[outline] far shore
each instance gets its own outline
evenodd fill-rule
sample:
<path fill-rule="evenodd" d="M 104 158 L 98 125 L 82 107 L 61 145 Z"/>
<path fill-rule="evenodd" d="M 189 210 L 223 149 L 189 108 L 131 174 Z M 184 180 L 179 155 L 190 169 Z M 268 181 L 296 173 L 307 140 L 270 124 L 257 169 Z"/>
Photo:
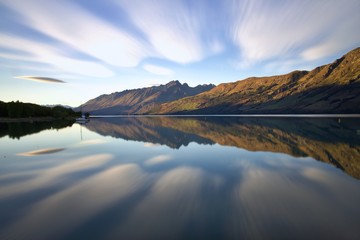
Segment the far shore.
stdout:
<path fill-rule="evenodd" d="M 90 118 L 106 118 L 129 117 L 256 117 L 265 118 L 269 117 L 274 118 L 326 118 L 360 118 L 360 114 L 162 114 L 148 114 L 150 115 L 142 114 L 134 115 L 128 114 L 130 115 L 122 114 L 124 115 L 118 114 L 120 115 L 90 115 Z"/>
<path fill-rule="evenodd" d="M 205 115 L 199 114 L 180 114 L 148 115 L 144 115 L 138 114 L 140 115 L 91 115 L 90 118 L 101 118 L 134 117 L 247 117 L 274 118 L 360 118 L 360 114 L 203 114 Z M 47 122 L 61 120 L 74 120 L 77 118 L 72 117 L 64 118 L 66 119 L 61 118 L 49 117 L 34 117 L 14 118 L 0 117 L 0 123 L 12 123 L 21 122 L 25 123 L 42 122 Z"/>

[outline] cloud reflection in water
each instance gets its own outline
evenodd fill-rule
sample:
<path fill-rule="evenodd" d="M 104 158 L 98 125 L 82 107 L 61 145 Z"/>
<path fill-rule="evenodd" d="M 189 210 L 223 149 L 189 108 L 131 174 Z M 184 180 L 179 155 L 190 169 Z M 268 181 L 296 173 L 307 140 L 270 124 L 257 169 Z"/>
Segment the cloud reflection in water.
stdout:
<path fill-rule="evenodd" d="M 54 235 L 59 236 L 72 230 L 85 222 L 89 219 L 116 202 L 138 190 L 145 180 L 141 178 L 143 175 L 138 167 L 132 164 L 127 164 L 114 167 L 106 170 L 92 177 L 88 178 L 47 198 L 33 206 L 25 217 L 10 227 L 8 231 L 14 234 L 18 229 L 22 229 L 21 233 L 31 238 L 35 239 L 39 238 L 44 239 L 52 238 Z M 40 231 L 45 224 L 47 227 L 47 231 Z"/>
<path fill-rule="evenodd" d="M 112 156 L 108 154 L 97 154 L 99 155 L 86 156 L 69 162 L 61 163 L 57 166 L 43 169 L 40 169 L 36 171 L 25 172 L 17 174 L 12 174 L 7 177 L 11 178 L 18 177 L 22 175 L 32 175 L 32 178 L 24 182 L 16 182 L 12 184 L 4 186 L 0 186 L 0 199 L 7 197 L 12 197 L 18 194 L 22 194 L 29 191 L 33 191 L 37 189 L 45 188 L 52 185 L 56 184 L 60 179 L 67 175 L 81 171 L 98 167 L 110 160 Z M 6 180 L 6 175 L 2 178 Z"/>
<path fill-rule="evenodd" d="M 59 152 L 64 150 L 67 148 L 46 148 L 48 149 L 43 149 L 37 150 L 21 153 L 17 154 L 20 156 L 30 156 L 46 154 L 51 154 Z"/>

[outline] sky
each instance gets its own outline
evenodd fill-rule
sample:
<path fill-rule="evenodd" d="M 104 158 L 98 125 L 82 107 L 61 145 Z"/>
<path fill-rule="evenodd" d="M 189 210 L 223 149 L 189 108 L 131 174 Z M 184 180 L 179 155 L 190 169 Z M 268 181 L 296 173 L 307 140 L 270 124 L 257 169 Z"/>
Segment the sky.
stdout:
<path fill-rule="evenodd" d="M 294 70 L 310 70 L 316 67 L 333 61 L 353 49 L 360 46 L 360 0 L 160 0 L 0 0 L 0 100 L 7 102 L 16 100 L 41 104 L 59 104 L 77 106 L 97 96 L 123 90 L 153 86 L 176 80 L 194 86 L 201 84 L 232 82 L 254 76 L 267 76 L 287 73 Z"/>

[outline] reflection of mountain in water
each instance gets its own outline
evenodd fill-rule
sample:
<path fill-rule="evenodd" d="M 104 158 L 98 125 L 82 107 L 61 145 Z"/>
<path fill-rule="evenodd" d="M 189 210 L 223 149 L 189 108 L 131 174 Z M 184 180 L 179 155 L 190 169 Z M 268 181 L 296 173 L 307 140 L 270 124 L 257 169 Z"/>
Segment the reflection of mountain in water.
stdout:
<path fill-rule="evenodd" d="M 213 141 L 206 138 L 201 137 L 195 133 L 186 132 L 167 126 L 163 126 L 162 123 L 163 118 L 139 117 L 126 117 L 122 118 L 105 118 L 93 119 L 85 125 L 87 128 L 104 136 L 110 136 L 127 140 L 131 140 L 166 145 L 172 148 L 179 148 L 182 146 L 187 146 L 191 142 L 195 142 L 203 144 L 213 144 Z"/>
<path fill-rule="evenodd" d="M 233 146 L 252 151 L 265 151 L 283 153 L 298 157 L 304 157 L 309 156 L 320 161 L 333 164 L 356 178 L 360 178 L 360 135 L 356 135 L 360 125 L 356 119 L 312 118 L 249 118 L 227 117 L 201 117 L 197 118 L 183 117 L 129 117 L 125 118 L 104 118 L 94 119 L 85 127 L 102 135 L 109 135 L 117 138 L 162 144 L 175 148 L 188 145 L 191 141 L 203 144 L 217 143 L 221 145 Z"/>
<path fill-rule="evenodd" d="M 44 130 L 51 129 L 59 129 L 64 128 L 70 126 L 74 123 L 74 120 L 57 120 L 55 121 L 51 121 L 35 122 L 29 123 L 31 122 L 16 122 L 0 123 L 0 138 L 8 135 L 11 138 L 16 138 L 18 139 L 24 136 L 40 132 Z"/>

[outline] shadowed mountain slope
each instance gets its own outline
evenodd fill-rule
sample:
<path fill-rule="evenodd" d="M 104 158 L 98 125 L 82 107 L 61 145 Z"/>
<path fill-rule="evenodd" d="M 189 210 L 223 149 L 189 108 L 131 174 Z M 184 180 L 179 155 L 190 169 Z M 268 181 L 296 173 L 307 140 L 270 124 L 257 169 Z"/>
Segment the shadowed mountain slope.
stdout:
<path fill-rule="evenodd" d="M 195 87 L 189 87 L 186 83 L 182 84 L 178 81 L 172 81 L 164 85 L 124 91 L 100 96 L 88 101 L 76 109 L 85 112 L 89 112 L 93 114 L 141 114 L 150 110 L 157 104 L 176 100 L 185 97 L 192 96 L 209 90 L 216 86 L 211 84 L 207 85 L 199 85 Z"/>

